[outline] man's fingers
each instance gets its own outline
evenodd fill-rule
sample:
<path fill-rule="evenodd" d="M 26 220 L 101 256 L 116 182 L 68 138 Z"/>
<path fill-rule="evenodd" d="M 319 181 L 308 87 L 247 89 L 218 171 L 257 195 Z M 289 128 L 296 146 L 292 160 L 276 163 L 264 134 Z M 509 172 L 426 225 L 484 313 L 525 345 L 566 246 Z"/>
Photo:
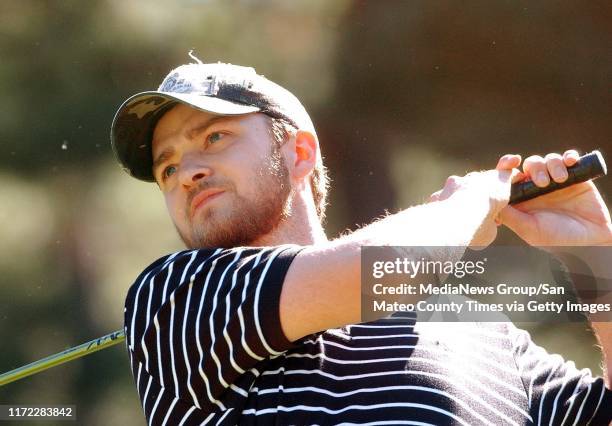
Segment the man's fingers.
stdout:
<path fill-rule="evenodd" d="M 500 158 L 495 169 L 500 170 L 507 170 L 518 167 L 521 161 L 521 156 L 517 154 L 506 154 Z"/>
<path fill-rule="evenodd" d="M 567 170 L 561 155 L 556 153 L 548 153 L 545 158 L 546 165 L 548 172 L 554 181 L 558 183 L 561 183 L 568 179 L 568 175 Z"/>
<path fill-rule="evenodd" d="M 520 169 L 514 168 L 511 171 L 511 183 L 515 183 L 524 180 L 525 176 L 526 175 L 519 170 Z"/>
<path fill-rule="evenodd" d="M 525 176 L 520 170 L 516 168 L 511 168 L 513 169 L 505 170 L 496 170 L 497 176 L 499 177 L 500 181 L 506 182 L 508 179 L 512 183 L 518 182 L 522 180 Z"/>
<path fill-rule="evenodd" d="M 580 156 L 577 150 L 568 150 L 564 152 L 563 157 L 564 164 L 568 167 L 569 167 L 575 164 L 578 160 Z"/>
<path fill-rule="evenodd" d="M 548 171 L 545 160 L 541 156 L 537 155 L 533 155 L 525 159 L 523 166 L 524 171 L 538 187 L 546 187 L 550 182 Z"/>

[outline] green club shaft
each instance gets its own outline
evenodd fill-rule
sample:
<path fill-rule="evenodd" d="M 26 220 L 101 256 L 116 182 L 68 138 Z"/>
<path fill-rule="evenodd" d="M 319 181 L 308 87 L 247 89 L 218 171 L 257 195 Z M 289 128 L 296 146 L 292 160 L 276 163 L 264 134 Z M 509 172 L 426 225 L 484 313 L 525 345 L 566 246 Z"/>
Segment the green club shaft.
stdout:
<path fill-rule="evenodd" d="M 119 330 L 72 348 L 63 351 L 40 360 L 7 372 L 0 375 L 0 386 L 2 386 L 40 372 L 84 356 L 115 345 L 125 340 L 125 334 L 123 330 Z"/>

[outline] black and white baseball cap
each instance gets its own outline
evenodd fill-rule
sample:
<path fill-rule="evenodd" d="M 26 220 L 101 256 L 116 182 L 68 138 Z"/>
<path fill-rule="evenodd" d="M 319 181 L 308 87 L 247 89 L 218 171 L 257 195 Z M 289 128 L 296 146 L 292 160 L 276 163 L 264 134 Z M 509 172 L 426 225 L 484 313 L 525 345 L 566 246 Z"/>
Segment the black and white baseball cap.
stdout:
<path fill-rule="evenodd" d="M 154 127 L 163 114 L 177 104 L 181 103 L 214 115 L 242 115 L 257 112 L 263 113 L 271 117 L 284 119 L 298 129 L 307 130 L 315 133 L 314 125 L 304 107 L 294 95 L 279 85 L 256 73 L 254 68 L 222 63 L 205 64 L 201 63 L 181 65 L 170 72 L 163 81 L 157 91 L 141 92 L 127 99 L 119 108 L 114 118 L 111 129 L 111 142 L 115 155 L 126 171 L 135 178 L 151 182 L 155 181 L 152 171 L 152 138 Z"/>

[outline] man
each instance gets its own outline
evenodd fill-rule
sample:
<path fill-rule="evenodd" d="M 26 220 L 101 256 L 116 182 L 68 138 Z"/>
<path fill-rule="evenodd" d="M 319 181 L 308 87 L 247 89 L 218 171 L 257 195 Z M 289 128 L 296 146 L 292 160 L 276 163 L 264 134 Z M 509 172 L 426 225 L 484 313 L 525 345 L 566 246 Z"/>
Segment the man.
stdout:
<path fill-rule="evenodd" d="M 247 68 L 226 64 L 195 64 L 184 65 L 170 72 L 157 91 L 138 94 L 127 100 L 118 111 L 112 127 L 112 143 L 119 160 L 132 177 L 158 183 L 175 227 L 189 250 L 162 257 L 144 270 L 127 294 L 125 313 L 127 345 L 138 392 L 149 424 L 553 424 L 607 424 L 611 417 L 610 377 L 598 378 L 532 344 L 529 335 L 508 323 L 419 324 L 410 312 L 360 324 L 360 249 L 362 245 L 397 246 L 486 246 L 494 240 L 499 222 L 508 226 L 531 245 L 609 245 L 612 241 L 611 217 L 595 186 L 589 181 L 524 203 L 516 208 L 507 206 L 511 182 L 528 175 L 540 186 L 567 179 L 567 167 L 576 162 L 576 151 L 526 159 L 522 176 L 517 169 L 522 161 L 518 155 L 502 156 L 496 169 L 448 179 L 443 189 L 432 195 L 432 202 L 401 211 L 330 242 L 321 225 L 325 207 L 326 179 L 315 129 L 303 106 L 292 94 Z M 612 359 L 611 324 L 601 323 L 597 331 L 607 360 Z M 406 256 L 448 259 L 453 253 L 426 253 L 415 247 Z"/>

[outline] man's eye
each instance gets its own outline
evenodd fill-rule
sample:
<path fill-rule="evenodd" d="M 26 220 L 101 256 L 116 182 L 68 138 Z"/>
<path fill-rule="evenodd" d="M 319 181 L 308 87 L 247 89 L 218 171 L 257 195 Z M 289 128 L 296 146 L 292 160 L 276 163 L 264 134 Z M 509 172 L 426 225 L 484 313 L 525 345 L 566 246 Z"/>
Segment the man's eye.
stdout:
<path fill-rule="evenodd" d="M 212 132 L 207 138 L 207 142 L 211 144 L 212 144 L 220 140 L 224 135 L 223 133 L 217 132 Z"/>
<path fill-rule="evenodd" d="M 173 174 L 176 173 L 176 167 L 174 166 L 168 166 L 163 170 L 162 177 L 165 179 L 169 177 Z"/>

